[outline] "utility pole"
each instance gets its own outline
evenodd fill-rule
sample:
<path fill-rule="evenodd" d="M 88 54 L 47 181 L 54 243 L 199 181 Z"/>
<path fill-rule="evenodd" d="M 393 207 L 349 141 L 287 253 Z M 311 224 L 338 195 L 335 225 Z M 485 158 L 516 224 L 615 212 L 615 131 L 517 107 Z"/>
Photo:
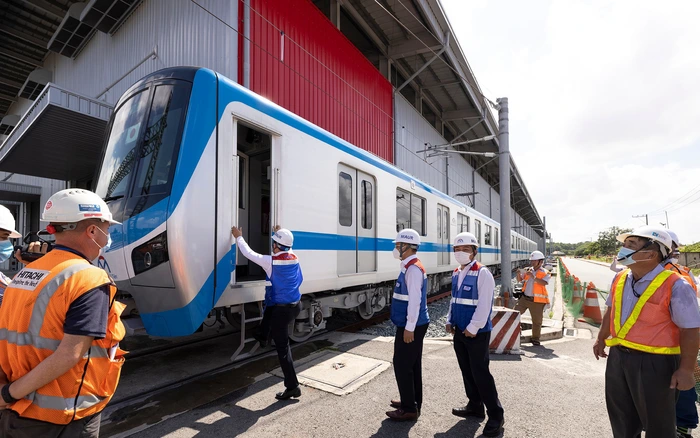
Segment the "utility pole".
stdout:
<path fill-rule="evenodd" d="M 666 216 L 666 228 L 669 229 L 670 229 L 670 227 L 668 217 L 667 211 L 664 211 L 664 212 Z"/>
<path fill-rule="evenodd" d="M 544 252 L 545 258 L 547 255 L 547 234 L 546 221 L 546 217 L 543 216 L 543 226 L 544 246 Z"/>
<path fill-rule="evenodd" d="M 634 215 L 631 217 L 636 218 L 640 218 L 645 217 L 646 223 L 647 226 L 648 224 L 648 214 L 645 214 L 641 215 Z"/>
<path fill-rule="evenodd" d="M 498 133 L 499 155 L 499 181 L 500 203 L 501 241 L 501 293 L 504 298 L 510 295 L 511 291 L 512 272 L 511 257 L 511 202 L 510 165 L 508 111 L 508 98 L 501 98 L 497 100 L 499 107 L 498 113 L 499 117 Z"/>

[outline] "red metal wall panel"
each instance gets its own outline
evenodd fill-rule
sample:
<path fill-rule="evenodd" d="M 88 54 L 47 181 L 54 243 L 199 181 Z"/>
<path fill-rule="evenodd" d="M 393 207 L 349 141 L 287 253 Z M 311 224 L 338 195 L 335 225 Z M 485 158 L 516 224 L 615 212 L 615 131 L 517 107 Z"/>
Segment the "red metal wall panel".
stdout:
<path fill-rule="evenodd" d="M 289 110 L 351 143 L 393 163 L 392 119 L 393 115 L 392 86 L 352 43 L 343 36 L 310 0 L 252 0 L 250 17 L 251 27 L 251 58 L 250 85 L 252 90 Z"/>

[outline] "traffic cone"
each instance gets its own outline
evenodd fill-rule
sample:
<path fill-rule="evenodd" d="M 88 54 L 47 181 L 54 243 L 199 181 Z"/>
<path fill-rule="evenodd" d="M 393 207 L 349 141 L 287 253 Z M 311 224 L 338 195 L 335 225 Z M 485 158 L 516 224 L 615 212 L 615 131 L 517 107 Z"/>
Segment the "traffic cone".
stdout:
<path fill-rule="evenodd" d="M 592 282 L 588 284 L 586 292 L 586 298 L 584 304 L 584 308 L 583 317 L 591 320 L 596 324 L 602 324 L 602 316 L 600 306 L 599 308 L 598 294 L 593 283 Z"/>

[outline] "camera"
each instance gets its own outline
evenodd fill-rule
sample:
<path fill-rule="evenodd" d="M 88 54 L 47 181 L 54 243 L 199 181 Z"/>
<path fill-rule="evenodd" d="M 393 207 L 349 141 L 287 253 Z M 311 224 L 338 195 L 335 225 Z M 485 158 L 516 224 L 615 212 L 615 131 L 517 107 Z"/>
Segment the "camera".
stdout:
<path fill-rule="evenodd" d="M 33 262 L 52 250 L 54 247 L 54 239 L 52 235 L 43 229 L 42 231 L 28 233 L 23 239 L 23 244 L 21 245 L 15 246 L 15 252 L 20 249 L 22 260 L 27 263 Z M 40 252 L 30 252 L 29 247 L 32 242 L 37 242 L 42 251 Z M 44 246 L 47 247 L 45 251 L 43 250 Z"/>

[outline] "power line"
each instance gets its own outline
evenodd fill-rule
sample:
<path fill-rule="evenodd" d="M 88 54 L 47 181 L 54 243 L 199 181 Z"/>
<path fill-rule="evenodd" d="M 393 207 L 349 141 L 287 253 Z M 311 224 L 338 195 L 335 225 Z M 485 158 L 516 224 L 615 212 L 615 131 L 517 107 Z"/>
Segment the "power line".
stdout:
<path fill-rule="evenodd" d="M 700 193 L 700 185 L 699 185 L 697 186 L 696 186 L 679 198 L 675 200 L 663 207 L 659 209 L 654 210 L 649 214 L 662 212 L 669 209 L 669 207 L 679 202 L 686 200 L 691 197 L 698 193 Z"/>

